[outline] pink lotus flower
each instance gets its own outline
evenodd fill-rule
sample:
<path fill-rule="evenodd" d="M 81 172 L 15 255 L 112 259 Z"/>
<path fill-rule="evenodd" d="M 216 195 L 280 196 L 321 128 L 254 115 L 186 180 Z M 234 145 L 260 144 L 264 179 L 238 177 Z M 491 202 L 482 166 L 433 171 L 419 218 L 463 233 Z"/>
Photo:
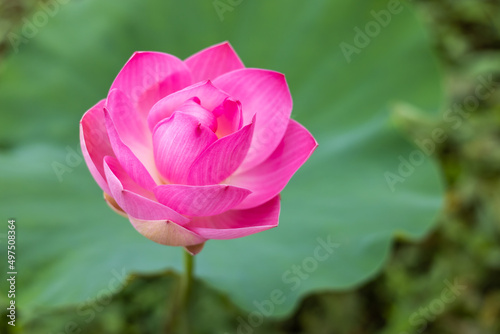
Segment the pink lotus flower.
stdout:
<path fill-rule="evenodd" d="M 315 139 L 303 126 L 291 119 L 292 101 L 284 75 L 268 70 L 246 68 L 228 42 L 203 50 L 183 61 L 169 54 L 153 52 L 135 52 L 114 80 L 106 99 L 102 100 L 85 113 L 80 123 L 80 136 L 82 151 L 90 172 L 103 191 L 105 199 L 112 208 L 127 217 L 138 232 L 151 240 L 164 245 L 183 246 L 193 254 L 199 252 L 207 239 L 227 239 L 238 238 L 269 229 L 277 226 L 280 212 L 280 192 L 317 146 Z"/>

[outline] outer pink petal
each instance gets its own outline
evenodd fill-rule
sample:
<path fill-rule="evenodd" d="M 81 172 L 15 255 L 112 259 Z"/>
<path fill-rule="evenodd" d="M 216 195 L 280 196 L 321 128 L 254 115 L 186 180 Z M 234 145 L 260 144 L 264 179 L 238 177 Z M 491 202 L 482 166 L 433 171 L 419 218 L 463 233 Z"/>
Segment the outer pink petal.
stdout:
<path fill-rule="evenodd" d="M 239 238 L 266 230 L 278 226 L 280 207 L 280 199 L 278 196 L 265 203 L 257 207 L 245 210 L 231 210 L 216 216 L 204 217 L 194 217 L 192 221 L 185 227 L 205 238 L 210 239 L 228 239 Z"/>
<path fill-rule="evenodd" d="M 131 217 L 142 220 L 165 220 L 172 221 L 180 225 L 186 224 L 189 220 L 185 217 L 176 212 L 170 208 L 159 203 L 154 199 L 154 195 L 141 188 L 129 177 L 124 169 L 120 165 L 117 159 L 107 156 L 104 160 L 104 167 L 106 176 L 111 193 L 117 204 Z"/>
<path fill-rule="evenodd" d="M 241 69 L 224 74 L 213 81 L 216 87 L 226 92 L 232 97 L 239 100 L 242 104 L 243 118 L 244 124 L 248 124 L 252 119 L 254 115 L 257 115 L 257 119 L 254 136 L 250 150 L 241 167 L 241 171 L 250 169 L 263 161 L 273 152 L 280 142 L 286 130 L 292 109 L 292 99 L 284 75 L 276 72 L 258 69 Z"/>
<path fill-rule="evenodd" d="M 187 114 L 176 112 L 169 118 L 157 124 L 153 132 L 153 136 L 154 154 L 157 167 L 163 177 L 170 183 L 184 183 L 186 179 L 191 165 L 202 151 L 206 149 L 210 144 L 217 140 L 216 135 L 208 128 L 204 126 L 195 118 Z"/>
<path fill-rule="evenodd" d="M 255 121 L 232 134 L 218 140 L 213 143 L 198 156 L 189 169 L 187 183 L 197 185 L 217 184 L 229 177 L 240 165 L 245 157 L 249 149 L 253 134 Z"/>
<path fill-rule="evenodd" d="M 152 155 L 152 149 L 149 153 L 146 146 L 143 152 L 143 161 L 147 162 L 152 173 L 151 174 L 145 166 L 128 146 L 123 143 L 108 112 L 105 110 L 106 127 L 110 141 L 116 156 L 121 165 L 127 172 L 130 177 L 141 186 L 148 190 L 152 191 L 159 181 L 158 177 L 157 177 L 153 159 L 148 157 L 149 154 Z M 151 177 L 155 174 L 156 181 Z"/>
<path fill-rule="evenodd" d="M 251 193 L 249 190 L 237 187 L 217 184 L 217 185 L 200 186 L 178 185 L 161 185 L 155 188 L 154 192 L 159 202 L 167 206 L 184 215 L 193 216 L 209 216 L 216 215 L 231 209 L 240 203 L 246 197 Z"/>
<path fill-rule="evenodd" d="M 127 95 L 118 89 L 112 89 L 108 95 L 106 102 L 105 108 L 108 112 L 123 143 L 129 147 L 134 151 L 134 146 L 142 147 L 149 146 L 152 148 L 151 133 L 147 126 L 146 119 L 142 117 L 134 107 L 131 101 Z"/>
<path fill-rule="evenodd" d="M 152 107 L 147 120 L 150 129 L 153 130 L 157 123 L 171 116 L 178 106 L 182 105 L 186 101 L 196 97 L 199 99 L 201 106 L 210 111 L 214 110 L 218 106 L 228 97 L 228 95 L 215 87 L 209 80 L 208 82 L 199 83 L 177 92 L 170 94 L 161 100 Z"/>
<path fill-rule="evenodd" d="M 139 109 L 141 115 L 145 118 L 153 105 L 162 98 L 170 94 L 191 85 L 191 74 L 189 69 L 183 61 L 171 55 L 157 52 L 135 52 L 119 73 L 111 86 L 111 90 L 115 89 L 119 89 L 129 96 L 132 101 L 133 105 Z"/>
<path fill-rule="evenodd" d="M 251 208 L 267 201 L 277 195 L 286 185 L 292 176 L 309 157 L 318 145 L 316 141 L 310 133 L 301 125 L 294 120 L 290 120 L 287 130 L 280 144 L 268 159 L 258 166 L 248 171 L 231 176 L 227 181 L 230 184 L 249 189 L 253 192 L 236 208 L 240 209 Z"/>
<path fill-rule="evenodd" d="M 207 239 L 206 239 L 187 229 L 170 221 L 153 221 L 141 220 L 130 217 L 130 221 L 137 231 L 147 238 L 159 244 L 171 246 L 185 246 L 193 255 L 201 251 L 203 244 Z"/>
<path fill-rule="evenodd" d="M 80 122 L 80 142 L 83 155 L 90 172 L 98 184 L 104 192 L 109 194 L 110 191 L 106 181 L 103 164 L 103 160 L 105 156 L 115 156 L 109 140 L 105 125 L 104 113 L 103 109 L 106 100 L 102 100 L 87 111 L 82 118 Z"/>
<path fill-rule="evenodd" d="M 212 80 L 221 75 L 234 70 L 244 68 L 244 65 L 228 41 L 212 46 L 197 53 L 185 60 L 185 62 L 192 72 L 193 82 L 196 82 L 206 80 Z"/>

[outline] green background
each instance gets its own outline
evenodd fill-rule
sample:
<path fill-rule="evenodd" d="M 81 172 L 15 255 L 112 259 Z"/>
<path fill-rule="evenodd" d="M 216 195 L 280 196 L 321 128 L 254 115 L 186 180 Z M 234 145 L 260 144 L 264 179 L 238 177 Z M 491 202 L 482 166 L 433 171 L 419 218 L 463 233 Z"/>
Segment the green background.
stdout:
<path fill-rule="evenodd" d="M 348 60 L 340 49 L 341 42 L 356 46 L 356 27 L 363 29 L 391 2 L 378 0 L 372 3 L 279 1 L 188 1 L 182 2 L 138 1 L 108 2 L 74 0 L 62 5 L 53 1 L 26 3 L 18 8 L 8 1 L 1 3 L 7 14 L 0 27 L 4 28 L 3 57 L 0 66 L 0 201 L 5 222 L 12 217 L 17 220 L 17 280 L 18 330 L 30 333 L 59 332 L 73 322 L 84 332 L 158 333 L 174 309 L 172 302 L 181 263 L 181 250 L 157 245 L 139 235 L 125 219 L 113 213 L 102 200 L 102 194 L 81 159 L 78 138 L 78 121 L 86 110 L 105 95 L 118 71 L 135 50 L 165 51 L 183 59 L 205 47 L 228 39 L 247 66 L 271 69 L 285 73 L 295 102 L 292 117 L 308 127 L 319 143 L 319 147 L 282 193 L 282 210 L 279 228 L 245 238 L 226 241 L 210 241 L 196 258 L 197 286 L 192 299 L 189 316 L 193 332 L 234 332 L 258 307 L 276 289 L 283 291 L 286 300 L 274 307 L 263 323 L 251 329 L 256 332 L 376 332 L 398 333 L 422 329 L 408 318 L 440 295 L 445 279 L 452 282 L 462 276 L 439 267 L 434 275 L 415 277 L 401 268 L 433 258 L 414 249 L 397 250 L 388 267 L 391 244 L 423 239 L 436 224 L 443 207 L 444 183 L 451 190 L 462 178 L 461 162 L 452 156 L 477 133 L 488 134 L 468 123 L 455 131 L 448 129 L 439 114 L 454 100 L 467 95 L 468 78 L 489 73 L 497 66 L 493 52 L 472 67 L 474 50 L 483 50 L 456 31 L 428 22 L 430 12 L 440 13 L 432 2 L 416 5 L 403 3 L 400 13 L 390 15 L 390 21 Z M 401 161 L 419 150 L 411 142 L 428 138 L 435 128 L 446 128 L 449 139 L 427 158 L 391 189 L 386 180 L 386 172 L 398 174 Z M 481 213 L 480 231 L 470 236 L 445 218 L 452 235 L 481 243 L 479 257 L 496 265 L 495 213 Z M 300 280 L 297 290 L 282 275 L 314 255 L 320 237 L 338 245 L 332 255 Z M 459 9 L 484 25 L 483 10 L 462 5 Z M 374 304 L 364 305 L 358 293 L 368 288 Z M 444 247 L 443 260 L 457 254 L 445 248 L 446 240 L 437 240 L 435 247 Z M 395 298 L 397 294 L 419 295 L 424 288 L 430 298 Z M 460 76 L 462 85 L 449 84 L 451 75 Z M 495 166 L 496 161 L 478 161 L 477 166 Z M 218 12 L 216 4 L 227 4 L 225 13 Z M 18 48 L 13 36 L 26 38 Z M 58 176 L 54 168 L 63 166 L 65 173 Z M 1 293 L 0 303 L 7 304 L 6 293 Z M 469 66 L 456 63 L 467 57 Z M 479 106 L 487 109 L 493 98 Z M 0 283 L 1 291 L 8 291 L 5 282 Z M 120 275 L 121 284 L 110 285 Z M 348 294 L 339 291 L 362 289 Z M 486 121 L 495 132 L 494 122 Z M 451 202 L 462 208 L 467 204 Z M 442 71 L 436 53 L 441 56 Z M 350 310 L 350 316 L 340 316 Z"/>

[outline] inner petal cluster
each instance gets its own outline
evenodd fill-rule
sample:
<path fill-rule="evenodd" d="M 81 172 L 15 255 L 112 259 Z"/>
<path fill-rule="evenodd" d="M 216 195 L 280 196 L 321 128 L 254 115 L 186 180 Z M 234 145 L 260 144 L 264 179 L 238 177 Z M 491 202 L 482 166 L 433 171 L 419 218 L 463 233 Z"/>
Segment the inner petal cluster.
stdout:
<path fill-rule="evenodd" d="M 164 184 L 192 184 L 190 177 L 191 168 L 198 158 L 202 157 L 202 153 L 220 139 L 236 133 L 242 129 L 242 114 L 241 103 L 215 87 L 208 81 L 168 96 L 157 102 L 152 108 L 148 117 L 148 124 L 152 133 L 155 164 Z M 225 163 L 233 163 L 229 158 Z M 234 171 L 237 167 L 230 167 Z M 219 159 L 224 157 L 218 156 Z"/>

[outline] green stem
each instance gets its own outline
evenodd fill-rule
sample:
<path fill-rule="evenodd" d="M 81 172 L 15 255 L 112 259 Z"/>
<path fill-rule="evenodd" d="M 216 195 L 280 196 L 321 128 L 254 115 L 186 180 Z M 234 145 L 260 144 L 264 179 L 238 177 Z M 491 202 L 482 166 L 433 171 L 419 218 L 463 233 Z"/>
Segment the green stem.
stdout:
<path fill-rule="evenodd" d="M 187 302 L 189 298 L 191 291 L 193 283 L 194 261 L 194 257 L 186 251 L 184 251 L 184 274 L 182 278 L 181 287 L 181 304 L 183 308 L 186 308 L 188 303 Z"/>
<path fill-rule="evenodd" d="M 188 309 L 190 296 L 192 289 L 193 283 L 194 261 L 194 257 L 186 251 L 184 251 L 184 272 L 180 278 L 179 286 L 175 300 L 173 309 L 168 321 L 166 322 L 165 333 L 179 333 L 186 334 L 190 333 L 188 317 Z"/>

